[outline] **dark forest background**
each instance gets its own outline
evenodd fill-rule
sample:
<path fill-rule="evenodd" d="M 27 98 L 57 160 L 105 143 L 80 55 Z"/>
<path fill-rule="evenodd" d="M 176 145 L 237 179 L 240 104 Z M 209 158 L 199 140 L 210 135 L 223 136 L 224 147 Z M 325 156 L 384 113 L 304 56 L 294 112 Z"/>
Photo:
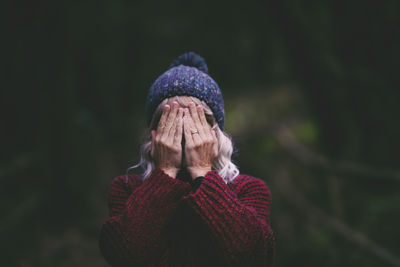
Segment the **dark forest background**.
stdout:
<path fill-rule="evenodd" d="M 107 217 L 107 191 L 112 178 L 125 172 L 126 168 L 138 162 L 140 145 L 145 127 L 144 104 L 148 89 L 155 79 L 165 71 L 173 60 L 184 52 L 193 51 L 204 57 L 208 65 L 210 75 L 217 81 L 224 95 L 226 112 L 226 131 L 231 134 L 238 149 L 235 159 L 241 172 L 262 178 L 272 190 L 272 224 L 276 237 L 276 266 L 400 266 L 400 209 L 399 122 L 400 2 L 395 0 L 379 1 L 305 1 L 293 0 L 271 1 L 89 1 L 45 1 L 10 1 L 2 4 L 3 31 L 2 38 L 0 200 L 1 266 L 108 266 L 100 254 L 97 243 L 101 225 Z"/>

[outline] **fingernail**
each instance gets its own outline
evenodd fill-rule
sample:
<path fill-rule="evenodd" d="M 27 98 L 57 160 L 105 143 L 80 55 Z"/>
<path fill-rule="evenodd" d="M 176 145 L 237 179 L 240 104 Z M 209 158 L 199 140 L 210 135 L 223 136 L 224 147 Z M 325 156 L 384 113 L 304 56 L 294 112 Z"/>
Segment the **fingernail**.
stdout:
<path fill-rule="evenodd" d="M 195 106 L 194 105 L 194 102 L 190 102 L 189 105 L 191 107 Z"/>

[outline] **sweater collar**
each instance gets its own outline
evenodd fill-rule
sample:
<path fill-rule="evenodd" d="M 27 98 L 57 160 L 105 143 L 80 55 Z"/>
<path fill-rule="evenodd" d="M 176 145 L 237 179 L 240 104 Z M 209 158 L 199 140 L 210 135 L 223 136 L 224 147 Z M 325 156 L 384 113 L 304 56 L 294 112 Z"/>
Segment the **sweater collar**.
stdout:
<path fill-rule="evenodd" d="M 176 178 L 182 181 L 186 182 L 191 183 L 192 181 L 191 177 L 189 173 L 186 169 L 187 168 L 182 168 L 178 173 Z"/>

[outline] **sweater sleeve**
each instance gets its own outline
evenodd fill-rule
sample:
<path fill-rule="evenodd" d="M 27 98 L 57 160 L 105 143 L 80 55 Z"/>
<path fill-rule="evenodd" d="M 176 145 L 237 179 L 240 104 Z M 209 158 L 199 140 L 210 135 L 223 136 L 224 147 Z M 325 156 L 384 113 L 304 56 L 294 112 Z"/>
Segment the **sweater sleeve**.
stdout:
<path fill-rule="evenodd" d="M 248 176 L 240 183 L 240 192 L 236 195 L 221 178 L 216 171 L 209 171 L 205 176 L 201 184 L 196 191 L 190 193 L 183 197 L 183 203 L 194 209 L 199 216 L 199 218 L 205 222 L 228 263 L 232 266 L 271 266 L 274 255 L 274 235 L 270 225 L 270 204 L 271 202 L 270 191 L 264 181 Z"/>
<path fill-rule="evenodd" d="M 109 204 L 110 216 L 103 224 L 100 233 L 99 245 L 102 255 L 111 266 L 149 266 L 152 262 L 156 262 L 158 257 L 165 251 L 166 241 L 162 230 L 167 222 L 171 219 L 178 203 L 181 198 L 191 190 L 190 184 L 173 178 L 166 174 L 161 170 L 157 168 L 152 173 L 149 178 L 137 187 L 129 194 L 123 182 L 123 176 L 115 178 L 111 184 L 109 195 Z"/>

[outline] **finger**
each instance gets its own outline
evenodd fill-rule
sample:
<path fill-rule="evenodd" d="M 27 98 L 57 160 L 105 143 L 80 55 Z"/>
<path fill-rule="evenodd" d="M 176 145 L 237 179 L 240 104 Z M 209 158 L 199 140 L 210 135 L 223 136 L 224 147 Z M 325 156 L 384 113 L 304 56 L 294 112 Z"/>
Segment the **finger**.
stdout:
<path fill-rule="evenodd" d="M 198 106 L 198 109 L 197 109 L 200 119 L 201 123 L 206 130 L 209 126 L 209 125 L 206 119 L 204 109 L 202 106 Z"/>
<path fill-rule="evenodd" d="M 196 105 L 192 102 L 190 102 L 189 105 L 189 107 L 192 119 L 194 123 L 195 127 L 199 132 L 199 135 L 202 137 L 204 137 L 204 133 L 202 125 L 200 121 L 199 115 L 198 114 Z"/>
<path fill-rule="evenodd" d="M 201 123 L 198 115 L 197 108 L 192 101 L 189 104 L 190 114 L 191 112 L 191 117 L 193 124 L 192 128 L 195 132 L 197 129 L 198 133 L 193 135 L 198 135 L 194 137 L 194 141 L 196 141 L 196 139 L 200 139 L 200 141 L 202 141 L 206 139 L 206 138 L 203 127 Z"/>
<path fill-rule="evenodd" d="M 172 144 L 173 144 L 175 136 L 176 131 L 177 129 L 178 117 L 179 109 L 178 104 L 174 102 L 172 110 L 174 110 L 176 106 L 176 115 L 174 119 L 171 123 L 171 128 L 170 128 L 168 136 L 166 140 L 167 140 L 167 143 Z M 174 111 L 172 111 L 171 114 L 171 116 L 173 116 L 172 113 L 174 113 Z"/>
<path fill-rule="evenodd" d="M 182 141 L 183 121 L 183 108 L 179 108 L 177 118 L 176 130 L 174 140 L 174 144 L 178 146 L 178 145 L 180 146 Z"/>
<path fill-rule="evenodd" d="M 193 120 L 191 115 L 190 115 L 188 111 L 187 120 L 189 127 L 189 131 L 193 141 L 194 145 L 199 145 L 202 141 L 201 137 L 200 137 L 198 129 L 195 124 Z M 197 131 L 197 133 L 192 133 L 192 131 Z"/>
<path fill-rule="evenodd" d="M 175 105 L 176 109 L 176 114 L 174 119 L 171 124 L 171 126 L 168 137 L 168 141 L 171 145 L 174 141 L 177 129 L 177 125 L 179 121 L 179 117 L 178 119 L 180 109 L 181 109 L 176 101 L 174 101 L 173 104 L 173 110 Z M 175 112 L 174 113 L 175 115 Z"/>
<path fill-rule="evenodd" d="M 203 133 L 202 140 L 205 141 L 212 143 L 213 139 L 211 131 L 211 127 L 207 121 L 205 115 L 204 106 L 203 108 L 200 104 L 197 108 L 197 111 L 201 122 Z"/>
<path fill-rule="evenodd" d="M 166 125 L 166 119 L 169 114 L 170 108 L 170 107 L 168 104 L 163 107 L 163 111 L 162 115 L 158 124 L 157 132 L 160 134 L 163 132 Z"/>
<path fill-rule="evenodd" d="M 200 125 L 201 123 L 200 124 L 200 119 L 198 114 L 196 106 L 194 102 L 190 102 L 189 104 L 189 108 L 192 119 L 196 125 L 197 124 Z"/>
<path fill-rule="evenodd" d="M 167 119 L 165 130 L 163 134 L 163 140 L 170 140 L 172 144 L 172 138 L 170 138 L 170 136 L 171 128 L 174 132 L 174 123 L 176 116 L 178 108 L 178 104 L 175 100 L 172 104 L 172 108 Z"/>
<path fill-rule="evenodd" d="M 198 128 L 200 128 L 200 135 L 203 141 L 210 140 L 212 139 L 210 129 L 210 127 L 206 120 L 204 112 L 204 108 L 200 105 L 199 104 L 196 108 L 199 119 L 199 124 Z"/>
<path fill-rule="evenodd" d="M 185 137 L 185 141 L 187 146 L 192 147 L 194 146 L 194 143 L 190 129 L 190 124 L 188 119 L 189 115 L 188 109 L 186 107 L 184 112 L 183 119 L 183 128 Z"/>

